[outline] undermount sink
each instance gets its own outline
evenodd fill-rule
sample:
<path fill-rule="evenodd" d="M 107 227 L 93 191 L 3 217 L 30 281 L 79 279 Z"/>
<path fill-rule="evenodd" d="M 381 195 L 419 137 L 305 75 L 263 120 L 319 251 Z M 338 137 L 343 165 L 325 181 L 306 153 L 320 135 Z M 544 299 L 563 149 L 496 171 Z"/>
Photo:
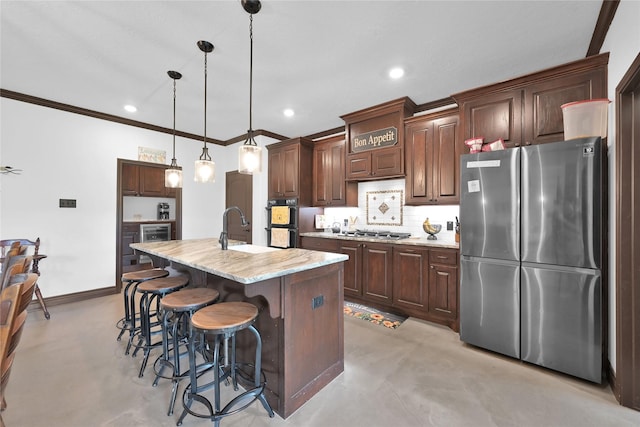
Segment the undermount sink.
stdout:
<path fill-rule="evenodd" d="M 261 246 L 249 244 L 242 244 L 238 245 L 232 245 L 228 246 L 228 250 L 230 250 L 242 252 L 255 254 L 272 252 L 280 250 L 279 248 Z"/>

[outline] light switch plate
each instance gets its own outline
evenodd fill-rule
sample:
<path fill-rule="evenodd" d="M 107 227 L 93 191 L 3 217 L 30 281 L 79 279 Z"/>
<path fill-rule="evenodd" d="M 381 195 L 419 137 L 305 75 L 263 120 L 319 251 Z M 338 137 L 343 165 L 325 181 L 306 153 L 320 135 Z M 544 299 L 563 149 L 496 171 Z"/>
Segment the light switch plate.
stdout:
<path fill-rule="evenodd" d="M 59 207 L 62 208 L 76 208 L 76 199 L 59 199 Z"/>

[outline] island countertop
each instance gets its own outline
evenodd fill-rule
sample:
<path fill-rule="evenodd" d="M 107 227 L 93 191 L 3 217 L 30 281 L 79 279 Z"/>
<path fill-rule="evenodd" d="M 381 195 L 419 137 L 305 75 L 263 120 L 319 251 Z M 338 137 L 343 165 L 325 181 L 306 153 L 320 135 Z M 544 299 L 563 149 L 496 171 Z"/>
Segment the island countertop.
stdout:
<path fill-rule="evenodd" d="M 148 254 L 153 255 L 244 284 L 249 284 L 344 261 L 348 259 L 347 255 L 293 248 L 286 249 L 266 248 L 250 245 L 257 251 L 249 252 L 231 249 L 222 250 L 216 238 L 206 238 L 202 239 L 177 240 L 147 243 L 134 243 L 129 246 L 134 249 Z"/>

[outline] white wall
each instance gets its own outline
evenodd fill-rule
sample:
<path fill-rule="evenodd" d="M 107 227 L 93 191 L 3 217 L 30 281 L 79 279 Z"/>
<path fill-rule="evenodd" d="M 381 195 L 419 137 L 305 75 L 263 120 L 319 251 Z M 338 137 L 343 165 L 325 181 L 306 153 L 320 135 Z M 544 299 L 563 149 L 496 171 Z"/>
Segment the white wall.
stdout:
<path fill-rule="evenodd" d="M 5 238 L 42 238 L 41 252 L 49 256 L 41 265 L 41 287 L 45 297 L 49 297 L 108 287 L 115 285 L 117 157 L 136 160 L 138 146 L 166 150 L 169 163 L 171 156 L 171 135 L 155 132 L 42 107 L 1 97 L 0 164 L 23 169 L 22 175 L 0 175 L 0 237 Z M 177 137 L 176 142 L 176 158 L 184 173 L 183 202 L 183 238 L 217 237 L 221 230 L 221 220 L 225 205 L 225 172 L 237 169 L 237 144 L 227 147 L 209 144 L 209 152 L 216 164 L 216 184 L 198 184 L 193 181 L 194 163 L 201 153 L 202 142 Z M 264 173 L 254 176 L 254 243 L 267 244 L 264 234 L 266 195 L 266 149 L 264 149 Z M 60 198 L 77 199 L 77 208 L 58 208 Z"/>
<path fill-rule="evenodd" d="M 632 0 L 621 0 L 603 46 L 600 52 L 610 52 L 608 68 L 608 98 L 613 101 L 609 108 L 608 137 L 609 153 L 609 249 L 609 328 L 608 332 L 609 340 L 609 359 L 615 373 L 616 365 L 616 337 L 615 272 L 616 255 L 615 250 L 616 241 L 615 236 L 616 219 L 615 198 L 615 176 L 616 172 L 615 163 L 616 138 L 615 131 L 615 103 L 616 87 L 640 51 L 640 26 L 637 21 L 640 16 L 640 2 Z"/>

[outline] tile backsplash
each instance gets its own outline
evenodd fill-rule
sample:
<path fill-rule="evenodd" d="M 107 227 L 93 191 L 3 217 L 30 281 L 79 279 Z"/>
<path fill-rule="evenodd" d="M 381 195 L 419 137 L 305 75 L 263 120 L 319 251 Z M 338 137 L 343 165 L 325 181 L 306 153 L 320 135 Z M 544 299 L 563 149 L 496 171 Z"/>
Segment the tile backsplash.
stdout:
<path fill-rule="evenodd" d="M 325 208 L 326 223 L 342 222 L 346 219 L 358 217 L 353 227 L 360 229 L 387 230 L 394 232 L 408 232 L 417 237 L 428 237 L 421 227 L 427 217 L 432 224 L 442 224 L 442 230 L 437 236 L 438 240 L 455 242 L 455 231 L 446 230 L 447 221 L 455 222 L 455 218 L 459 216 L 459 205 L 427 206 L 407 206 L 402 204 L 401 208 L 402 214 L 402 225 L 395 225 L 398 221 L 383 225 L 367 224 L 367 192 L 389 192 L 389 194 L 395 195 L 402 190 L 404 204 L 405 179 L 396 179 L 391 180 L 360 182 L 358 186 L 358 207 L 340 208 Z M 394 209 L 395 205 L 389 208 Z"/>

